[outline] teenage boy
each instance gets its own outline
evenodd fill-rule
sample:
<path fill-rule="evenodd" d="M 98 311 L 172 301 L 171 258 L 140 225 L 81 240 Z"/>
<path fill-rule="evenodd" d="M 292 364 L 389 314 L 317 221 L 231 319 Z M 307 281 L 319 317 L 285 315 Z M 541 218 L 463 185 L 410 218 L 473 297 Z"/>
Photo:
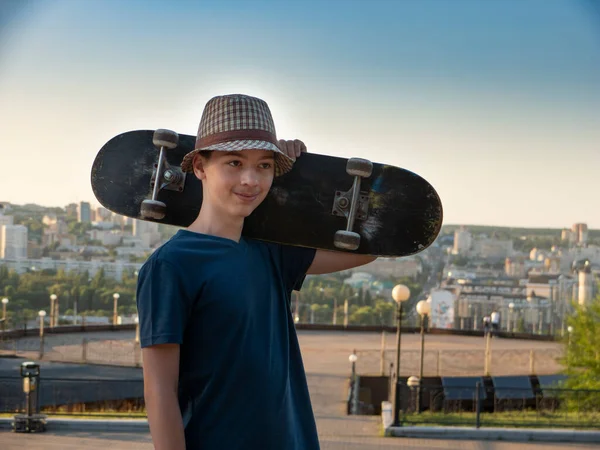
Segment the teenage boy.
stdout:
<path fill-rule="evenodd" d="M 139 272 L 137 295 L 146 405 L 151 434 L 156 449 L 299 450 L 319 449 L 318 437 L 298 341 L 290 308 L 291 290 L 299 290 L 306 275 L 336 272 L 372 262 L 373 257 L 274 244 L 242 237 L 244 221 L 266 197 L 274 178 L 291 170 L 294 162 L 307 149 L 301 141 L 278 141 L 269 107 L 263 100 L 245 95 L 226 95 L 213 98 L 206 105 L 199 126 L 195 149 L 184 158 L 181 170 L 194 174 L 203 184 L 203 199 L 197 219 L 186 229 L 182 229 L 151 255 Z"/>

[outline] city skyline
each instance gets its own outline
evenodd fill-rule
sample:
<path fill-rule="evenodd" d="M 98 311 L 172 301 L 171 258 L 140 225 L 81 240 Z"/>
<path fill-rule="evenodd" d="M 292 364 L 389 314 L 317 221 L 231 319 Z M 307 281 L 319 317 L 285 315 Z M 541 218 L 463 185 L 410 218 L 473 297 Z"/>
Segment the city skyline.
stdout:
<path fill-rule="evenodd" d="M 82 2 L 64 1 L 19 3 L 0 19 L 0 111 L 5 149 L 0 156 L 0 201 L 58 206 L 87 201 L 98 207 L 89 183 L 91 164 L 99 148 L 113 136 L 131 129 L 170 128 L 180 133 L 195 134 L 204 103 L 214 95 L 239 91 L 264 98 L 272 109 L 279 138 L 303 140 L 311 152 L 347 157 L 358 156 L 407 168 L 426 178 L 438 191 L 444 206 L 444 224 L 563 229 L 576 222 L 587 223 L 590 229 L 600 229 L 600 208 L 594 208 L 600 180 L 594 172 L 599 163 L 600 119 L 596 109 L 600 99 L 600 19 L 588 2 L 451 2 L 334 2 L 324 6 L 320 2 L 286 3 L 230 1 L 170 4 L 164 1 Z"/>
<path fill-rule="evenodd" d="M 25 207 L 27 205 L 33 205 L 47 209 L 59 208 L 64 209 L 68 206 L 76 205 L 78 208 L 78 215 L 80 203 L 85 203 L 90 205 L 91 211 L 95 211 L 101 208 L 116 216 L 122 217 L 126 219 L 135 220 L 139 222 L 153 223 L 160 224 L 160 222 L 148 221 L 138 218 L 134 218 L 126 216 L 122 216 L 109 210 L 99 203 L 82 199 L 80 202 L 70 202 L 65 205 L 47 205 L 36 203 L 28 203 L 22 204 L 6 202 L 0 199 L 0 206 L 4 205 L 11 206 Z M 537 229 L 550 229 L 558 231 L 565 230 L 571 230 L 573 224 L 580 224 L 585 222 L 576 221 L 570 220 L 572 221 L 565 221 L 562 225 L 557 227 L 539 226 L 534 226 L 530 227 L 515 225 L 517 226 L 511 226 L 492 224 L 462 223 L 452 223 L 444 222 L 443 227 L 464 227 L 467 229 L 471 227 L 512 228 Z M 10 210 L 4 211 L 0 207 L 0 215 L 10 216 L 11 214 Z M 590 227 L 587 230 L 593 232 L 600 231 L 600 228 L 595 229 Z M 101 221 L 105 221 L 104 217 Z M 94 222 L 94 220 L 89 221 Z"/>

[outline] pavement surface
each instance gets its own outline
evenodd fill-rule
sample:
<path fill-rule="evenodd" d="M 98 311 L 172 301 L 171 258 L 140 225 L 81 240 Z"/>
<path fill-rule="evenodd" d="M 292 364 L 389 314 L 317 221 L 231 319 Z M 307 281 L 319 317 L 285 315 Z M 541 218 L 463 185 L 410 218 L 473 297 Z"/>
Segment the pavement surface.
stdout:
<path fill-rule="evenodd" d="M 352 435 L 340 436 L 321 435 L 321 450 L 386 450 L 391 448 L 406 450 L 441 450 L 445 449 L 476 450 L 565 450 L 569 449 L 584 450 L 598 450 L 599 446 L 595 445 L 536 443 L 518 443 L 475 441 L 398 438 L 379 438 L 357 433 Z M 85 432 L 81 431 L 57 432 L 47 432 L 37 435 L 28 435 L 16 434 L 6 431 L 0 431 L 0 449 L 5 450 L 72 450 L 78 449 L 95 450 L 152 450 L 153 446 L 149 434 L 117 432 Z"/>
<path fill-rule="evenodd" d="M 299 336 L 322 447 L 326 450 L 379 450 L 391 448 L 416 449 L 506 450 L 571 449 L 600 449 L 599 445 L 575 444 L 504 442 L 444 439 L 396 438 L 380 436 L 380 418 L 375 416 L 349 416 L 345 415 L 349 369 L 348 356 L 356 349 L 358 355 L 357 370 L 360 374 L 377 372 L 381 364 L 381 333 L 365 333 L 300 331 Z M 101 449 L 128 450 L 153 448 L 149 432 L 136 433 L 109 431 L 50 431 L 37 435 L 15 434 L 3 429 L 0 433 L 0 450 L 20 449 Z M 483 370 L 483 338 L 472 337 L 427 335 L 425 345 L 429 352 L 461 352 L 463 358 L 472 357 L 473 366 L 477 368 L 480 362 Z M 529 355 L 531 349 L 540 354 L 553 354 L 561 350 L 557 343 L 495 339 L 492 345 L 493 351 Z M 86 337 L 95 339 L 99 349 L 102 342 L 110 342 L 105 350 L 97 353 L 113 359 L 113 353 L 134 337 L 133 332 L 106 332 Z M 420 343 L 418 334 L 403 335 L 402 345 L 403 355 L 418 351 Z M 69 347 L 76 348 L 85 336 L 81 335 L 60 336 L 61 354 L 69 355 Z M 528 374 L 529 363 L 527 357 L 523 362 L 517 361 L 512 365 L 510 374 Z M 103 377 L 109 375 L 99 366 L 84 366 L 85 376 Z M 384 357 L 394 350 L 395 336 L 387 334 Z M 430 371 L 440 370 L 436 358 L 427 365 Z M 59 370 L 75 371 L 79 364 L 72 364 Z M 14 361 L 12 368 L 4 367 L 3 374 L 14 369 Z M 545 371 L 552 373 L 551 367 L 547 367 Z M 35 339 L 30 345 L 35 349 Z"/>

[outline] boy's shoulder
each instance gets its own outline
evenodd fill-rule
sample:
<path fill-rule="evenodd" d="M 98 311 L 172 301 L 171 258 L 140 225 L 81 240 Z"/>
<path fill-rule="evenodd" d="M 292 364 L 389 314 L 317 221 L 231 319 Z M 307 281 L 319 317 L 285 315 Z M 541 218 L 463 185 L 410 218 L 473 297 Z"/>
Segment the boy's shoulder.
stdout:
<path fill-rule="evenodd" d="M 195 242 L 191 235 L 183 230 L 178 230 L 173 236 L 153 251 L 142 266 L 148 266 L 154 264 L 160 264 L 165 263 L 171 266 L 178 267 L 185 265 L 186 259 L 193 257 L 197 258 L 203 253 L 204 247 Z"/>

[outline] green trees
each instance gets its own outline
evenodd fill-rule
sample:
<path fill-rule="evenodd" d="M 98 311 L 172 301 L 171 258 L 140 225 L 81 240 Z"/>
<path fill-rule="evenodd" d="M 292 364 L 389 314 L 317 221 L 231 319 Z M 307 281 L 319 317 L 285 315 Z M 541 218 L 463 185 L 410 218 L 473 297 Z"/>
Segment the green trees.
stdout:
<path fill-rule="evenodd" d="M 292 299 L 292 308 L 298 307 L 297 314 L 301 322 L 306 323 L 332 324 L 335 313 L 337 324 L 342 324 L 344 317 L 344 303 L 348 302 L 348 324 L 353 325 L 386 325 L 393 326 L 395 322 L 396 306 L 390 295 L 382 294 L 375 290 L 362 289 L 359 285 L 354 287 L 343 282 L 345 277 L 340 274 L 313 276 L 308 277 L 297 299 Z M 413 280 L 403 278 L 399 279 L 391 278 L 375 284 L 378 288 L 384 286 L 386 290 L 380 292 L 386 292 L 399 283 L 407 285 L 411 291 L 411 301 L 414 302 L 422 290 L 422 286 Z"/>
<path fill-rule="evenodd" d="M 566 355 L 564 362 L 569 379 L 567 384 L 569 388 L 586 389 L 600 389 L 600 295 L 591 304 L 584 306 L 574 305 L 574 311 L 567 321 L 570 331 L 565 335 Z"/>
<path fill-rule="evenodd" d="M 45 270 L 33 270 L 21 275 L 4 267 L 0 267 L 0 296 L 7 296 L 10 300 L 8 311 L 9 321 L 20 327 L 24 320 L 36 318 L 39 310 L 45 310 L 50 314 L 50 294 L 57 294 L 60 315 L 71 315 L 76 309 L 78 314 L 113 316 L 113 293 L 118 292 L 120 296 L 118 302 L 118 313 L 122 315 L 135 314 L 136 310 L 135 300 L 137 281 L 137 274 L 133 271 L 128 271 L 123 274 L 122 280 L 118 281 L 106 276 L 104 271 L 100 270 L 92 276 L 87 272 L 81 273 Z M 344 282 L 348 275 L 338 273 L 322 276 L 309 276 L 297 298 L 292 298 L 292 309 L 298 308 L 297 314 L 301 322 L 308 323 L 330 324 L 335 323 L 342 325 L 344 321 L 344 306 L 348 303 L 348 323 L 358 325 L 394 325 L 396 306 L 391 297 L 390 290 L 396 284 L 401 283 L 407 285 L 411 291 L 411 298 L 406 305 L 407 309 L 413 305 L 423 288 L 418 281 L 405 278 L 381 280 L 363 289 L 361 285 L 353 286 Z"/>
<path fill-rule="evenodd" d="M 50 305 L 50 294 L 57 294 L 60 307 L 58 311 L 61 315 L 74 312 L 76 304 L 78 314 L 99 315 L 111 316 L 113 307 L 113 293 L 118 292 L 120 296 L 118 304 L 118 314 L 135 314 L 136 309 L 135 300 L 135 294 L 137 278 L 133 271 L 125 273 L 121 282 L 106 277 L 103 270 L 99 270 L 92 278 L 87 272 L 81 273 L 58 271 L 30 271 L 21 275 L 4 267 L 0 267 L 0 296 L 9 298 L 10 302 L 7 309 L 8 320 L 12 325 L 19 326 L 25 321 L 36 318 L 39 310 L 43 309 L 49 313 Z"/>

